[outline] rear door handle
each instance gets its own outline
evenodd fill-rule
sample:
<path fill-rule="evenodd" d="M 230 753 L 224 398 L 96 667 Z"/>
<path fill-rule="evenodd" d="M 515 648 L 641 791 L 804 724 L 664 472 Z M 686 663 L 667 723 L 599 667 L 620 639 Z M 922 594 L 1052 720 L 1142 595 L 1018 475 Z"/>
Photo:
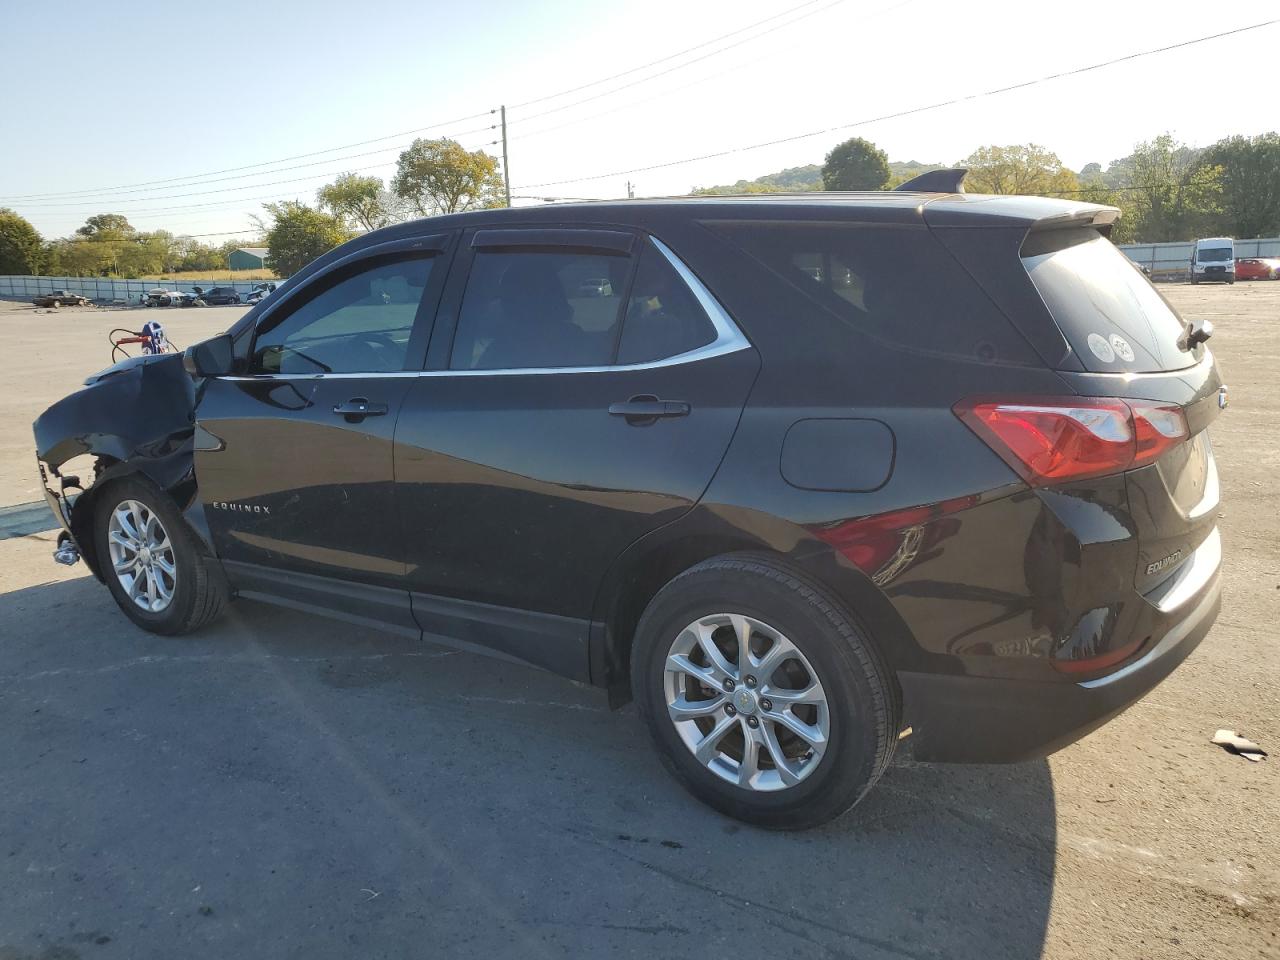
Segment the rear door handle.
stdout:
<path fill-rule="evenodd" d="M 343 403 L 336 404 L 333 409 L 334 414 L 342 415 L 351 420 L 356 420 L 363 417 L 384 415 L 389 412 L 387 404 L 378 402 L 372 402 L 362 397 L 355 397 Z"/>
<path fill-rule="evenodd" d="M 617 402 L 610 404 L 608 411 L 611 415 L 624 417 L 630 423 L 637 424 L 650 423 L 660 418 L 680 417 L 689 415 L 691 408 L 687 402 L 681 401 L 663 400 L 651 395 L 637 395 L 624 402 Z"/>

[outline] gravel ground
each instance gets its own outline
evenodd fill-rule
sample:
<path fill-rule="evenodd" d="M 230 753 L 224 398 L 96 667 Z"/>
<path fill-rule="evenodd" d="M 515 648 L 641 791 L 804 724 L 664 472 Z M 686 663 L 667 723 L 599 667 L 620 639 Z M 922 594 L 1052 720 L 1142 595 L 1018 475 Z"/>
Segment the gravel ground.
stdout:
<path fill-rule="evenodd" d="M 834 825 L 804 834 L 769 834 L 723 819 L 685 796 L 662 771 L 631 708 L 611 714 L 599 692 L 514 666 L 243 601 L 215 626 L 188 639 L 157 638 L 131 627 L 85 570 L 51 564 L 52 533 L 0 541 L 0 960 L 203 957 L 616 956 L 849 956 L 861 958 L 1280 957 L 1280 648 L 1272 631 L 1280 615 L 1280 529 L 1276 476 L 1280 469 L 1280 283 L 1162 288 L 1188 316 L 1210 317 L 1233 403 L 1213 432 L 1224 487 L 1225 597 L 1222 617 L 1202 646 L 1170 679 L 1119 719 L 1046 761 L 1009 766 L 949 767 L 898 759 L 863 805 Z M 11 346 L 0 358 L 0 505 L 38 499 L 28 424 L 41 409 L 106 363 L 105 333 L 114 325 L 138 325 L 151 314 L 68 309 L 53 314 L 0 303 L 0 323 Z M 159 313 L 182 345 L 229 326 L 239 308 Z M 1276 755 L 1255 765 L 1207 743 L 1218 727 L 1233 727 Z"/>

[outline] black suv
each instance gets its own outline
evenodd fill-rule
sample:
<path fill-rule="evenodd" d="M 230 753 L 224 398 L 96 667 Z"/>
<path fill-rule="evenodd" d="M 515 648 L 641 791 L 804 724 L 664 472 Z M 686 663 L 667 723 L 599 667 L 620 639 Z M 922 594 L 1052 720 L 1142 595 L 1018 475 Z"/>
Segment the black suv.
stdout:
<path fill-rule="evenodd" d="M 241 303 L 241 296 L 233 287 L 215 287 L 207 290 L 196 289 L 196 299 L 202 300 L 206 305 L 228 305 Z"/>
<path fill-rule="evenodd" d="M 85 558 L 131 620 L 156 633 L 180 633 L 207 623 L 233 595 L 271 601 L 525 662 L 605 688 L 614 706 L 634 697 L 670 770 L 699 798 L 736 817 L 779 828 L 815 825 L 849 808 L 881 775 L 901 739 L 923 760 L 1012 761 L 1056 751 L 1117 714 L 1173 670 L 1206 634 L 1219 608 L 1218 478 L 1206 429 L 1226 400 L 1202 324 L 1186 323 L 1106 238 L 1117 210 L 1064 200 L 912 192 L 641 201 L 482 211 L 401 224 L 354 239 L 311 264 L 224 334 L 175 357 L 139 357 L 107 369 L 41 416 L 34 428 L 49 501 L 65 524 L 59 559 Z"/>

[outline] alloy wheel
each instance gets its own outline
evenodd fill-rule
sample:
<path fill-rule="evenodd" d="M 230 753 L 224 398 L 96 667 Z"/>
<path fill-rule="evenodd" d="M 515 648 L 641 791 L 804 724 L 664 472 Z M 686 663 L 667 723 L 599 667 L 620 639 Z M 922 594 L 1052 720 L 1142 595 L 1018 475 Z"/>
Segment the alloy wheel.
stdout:
<path fill-rule="evenodd" d="M 830 740 L 830 712 L 824 688 L 808 659 L 786 636 L 766 623 L 739 613 L 707 615 L 686 626 L 676 637 L 666 658 L 664 681 L 667 709 L 677 733 L 697 761 L 722 780 L 751 791 L 775 791 L 790 788 L 812 774 L 819 764 Z"/>
<path fill-rule="evenodd" d="M 135 500 L 124 500 L 112 512 L 108 527 L 109 551 L 114 574 L 128 597 L 142 610 L 152 613 L 162 613 L 171 604 L 176 586 L 177 570 L 172 542 L 159 517 L 145 504 Z"/>

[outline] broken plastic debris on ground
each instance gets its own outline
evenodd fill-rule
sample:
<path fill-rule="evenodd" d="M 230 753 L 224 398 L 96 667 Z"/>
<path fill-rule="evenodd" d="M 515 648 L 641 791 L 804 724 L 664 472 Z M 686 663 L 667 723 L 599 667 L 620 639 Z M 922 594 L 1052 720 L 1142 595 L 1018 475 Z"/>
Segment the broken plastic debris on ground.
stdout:
<path fill-rule="evenodd" d="M 1234 753 L 1251 761 L 1258 762 L 1266 758 L 1268 754 L 1256 744 L 1251 741 L 1236 734 L 1235 730 L 1225 729 L 1219 729 L 1211 740 L 1212 743 L 1223 747 L 1229 752 Z"/>

